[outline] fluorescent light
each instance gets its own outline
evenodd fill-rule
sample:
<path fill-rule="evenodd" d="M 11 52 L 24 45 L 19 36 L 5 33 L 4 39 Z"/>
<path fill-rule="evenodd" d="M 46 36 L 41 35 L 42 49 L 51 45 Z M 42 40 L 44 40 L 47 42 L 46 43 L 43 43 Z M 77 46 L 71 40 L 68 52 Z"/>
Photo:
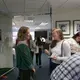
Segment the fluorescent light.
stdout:
<path fill-rule="evenodd" d="M 43 21 L 40 25 L 40 26 L 44 26 L 48 24 L 49 23 L 45 23 Z"/>
<path fill-rule="evenodd" d="M 40 29 L 40 27 L 36 27 L 35 29 Z"/>
<path fill-rule="evenodd" d="M 33 20 L 23 20 L 26 22 L 33 22 Z"/>

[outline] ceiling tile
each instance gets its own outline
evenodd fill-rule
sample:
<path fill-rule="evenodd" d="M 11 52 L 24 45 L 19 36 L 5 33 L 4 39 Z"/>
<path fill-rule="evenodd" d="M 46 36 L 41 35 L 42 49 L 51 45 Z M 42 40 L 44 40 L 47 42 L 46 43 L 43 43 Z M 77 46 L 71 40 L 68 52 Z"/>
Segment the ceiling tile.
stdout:
<path fill-rule="evenodd" d="M 5 12 L 5 13 L 8 12 L 8 11 L 5 5 L 2 0 L 0 0 L 0 11 Z"/>
<path fill-rule="evenodd" d="M 24 12 L 24 0 L 5 0 L 5 2 L 7 6 L 7 8 L 8 8 L 10 12 Z"/>
<path fill-rule="evenodd" d="M 26 6 L 24 7 L 29 8 L 39 8 L 45 3 L 43 2 L 26 2 Z"/>
<path fill-rule="evenodd" d="M 72 8 L 70 9 L 74 8 L 77 8 L 79 6 L 80 8 L 79 4 L 80 6 L 80 0 L 69 0 L 66 2 L 67 3 L 62 6 L 64 8 L 70 8 L 68 9 Z"/>
<path fill-rule="evenodd" d="M 55 9 L 59 8 L 69 0 L 48 0 L 52 6 L 53 9 Z"/>

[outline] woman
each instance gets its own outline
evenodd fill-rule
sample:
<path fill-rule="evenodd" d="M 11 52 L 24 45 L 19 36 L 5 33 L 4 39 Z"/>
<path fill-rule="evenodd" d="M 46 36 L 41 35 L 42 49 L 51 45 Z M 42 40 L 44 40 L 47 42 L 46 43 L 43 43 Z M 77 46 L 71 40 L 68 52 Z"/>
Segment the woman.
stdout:
<path fill-rule="evenodd" d="M 33 41 L 31 34 L 30 36 L 30 46 L 32 59 L 33 61 L 34 55 L 35 48 L 36 46 L 34 40 Z"/>
<path fill-rule="evenodd" d="M 42 43 L 39 37 L 37 37 L 36 46 L 38 49 L 37 53 L 38 52 L 37 54 L 36 52 L 36 64 L 39 65 L 39 68 L 43 67 L 41 65 L 41 60 L 42 48 Z"/>
<path fill-rule="evenodd" d="M 17 67 L 19 70 L 20 80 L 30 80 L 30 72 L 33 71 L 35 72 L 35 70 L 33 66 L 32 59 L 29 47 L 28 46 L 28 41 L 30 37 L 30 32 L 28 27 L 22 26 L 19 30 L 17 35 L 17 39 L 20 41 L 16 44 L 18 45 L 15 47 L 16 53 Z"/>
<path fill-rule="evenodd" d="M 73 56 L 74 53 L 78 53 L 79 52 L 80 54 L 80 32 L 77 33 L 71 38 L 67 40 L 71 47 L 71 52 Z"/>
<path fill-rule="evenodd" d="M 71 57 L 71 53 L 70 46 L 67 41 L 64 40 L 62 32 L 60 29 L 53 29 L 52 32 L 52 38 L 53 40 L 52 41 L 50 53 L 48 50 L 45 50 L 45 54 L 46 52 L 50 57 L 48 58 L 51 58 L 50 67 L 50 74 L 53 70 L 54 69 L 61 63 L 61 62 L 66 60 L 70 55 Z M 51 56 L 50 54 L 51 51 Z"/>

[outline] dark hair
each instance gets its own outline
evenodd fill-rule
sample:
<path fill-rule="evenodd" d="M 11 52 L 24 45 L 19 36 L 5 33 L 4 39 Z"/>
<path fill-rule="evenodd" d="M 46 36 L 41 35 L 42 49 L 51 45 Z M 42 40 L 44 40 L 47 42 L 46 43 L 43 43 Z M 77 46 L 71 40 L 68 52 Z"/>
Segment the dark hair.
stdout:
<path fill-rule="evenodd" d="M 42 44 L 40 37 L 37 37 L 36 45 L 41 46 Z"/>
<path fill-rule="evenodd" d="M 55 47 L 58 41 L 56 40 L 52 40 L 50 47 L 52 48 Z"/>
<path fill-rule="evenodd" d="M 75 34 L 72 38 L 75 39 L 80 36 L 80 32 L 79 32 Z"/>

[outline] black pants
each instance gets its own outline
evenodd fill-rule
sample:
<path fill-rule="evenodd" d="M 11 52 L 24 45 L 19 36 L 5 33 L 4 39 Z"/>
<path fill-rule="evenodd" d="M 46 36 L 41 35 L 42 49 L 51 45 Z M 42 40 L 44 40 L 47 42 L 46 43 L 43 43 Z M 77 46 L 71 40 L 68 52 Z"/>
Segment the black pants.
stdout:
<path fill-rule="evenodd" d="M 41 58 L 42 50 L 43 49 L 39 48 L 39 53 L 36 54 L 36 64 L 41 65 Z"/>
<path fill-rule="evenodd" d="M 19 69 L 20 79 L 21 80 L 30 80 L 30 70 L 25 70 Z"/>
<path fill-rule="evenodd" d="M 32 51 L 31 50 L 32 61 L 34 57 L 34 52 Z"/>
<path fill-rule="evenodd" d="M 50 75 L 52 72 L 59 64 L 57 64 L 52 62 L 50 58 Z"/>

